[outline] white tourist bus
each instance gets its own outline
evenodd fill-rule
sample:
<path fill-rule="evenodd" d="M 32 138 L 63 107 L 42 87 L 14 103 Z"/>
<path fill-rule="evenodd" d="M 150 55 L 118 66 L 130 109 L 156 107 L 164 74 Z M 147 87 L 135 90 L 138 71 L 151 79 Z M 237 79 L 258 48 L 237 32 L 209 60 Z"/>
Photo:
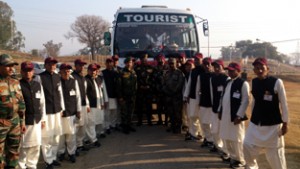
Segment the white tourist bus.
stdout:
<path fill-rule="evenodd" d="M 192 57 L 197 52 L 199 52 L 199 43 L 196 18 L 199 22 L 197 23 L 203 22 L 203 31 L 208 33 L 208 21 L 201 18 L 197 18 L 189 9 L 183 10 L 166 8 L 166 6 L 143 6 L 140 8 L 121 8 L 117 10 L 113 24 L 112 30 L 109 32 L 105 32 L 104 37 L 104 42 L 108 47 L 110 44 L 111 55 L 118 55 L 120 59 L 120 66 L 123 66 L 123 59 L 130 56 L 138 59 L 141 54 L 147 53 L 150 60 L 154 58 L 159 54 L 164 54 L 167 58 L 171 56 L 174 57 L 180 53 L 185 53 L 187 57 Z"/>

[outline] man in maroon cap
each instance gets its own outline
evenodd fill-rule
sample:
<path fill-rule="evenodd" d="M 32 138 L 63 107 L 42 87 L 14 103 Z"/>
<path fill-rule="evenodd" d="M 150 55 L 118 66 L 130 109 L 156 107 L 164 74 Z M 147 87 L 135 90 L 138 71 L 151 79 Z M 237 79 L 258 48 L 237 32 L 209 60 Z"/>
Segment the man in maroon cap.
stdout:
<path fill-rule="evenodd" d="M 20 80 L 20 84 L 26 107 L 25 116 L 25 120 L 26 130 L 24 134 L 22 135 L 21 140 L 19 162 L 19 168 L 37 168 L 37 164 L 39 159 L 40 153 L 40 147 L 42 143 L 42 128 L 44 128 L 46 119 L 45 99 L 41 84 L 38 82 L 33 80 L 34 74 L 34 67 L 33 63 L 29 61 L 26 61 L 21 64 L 21 73 L 22 79 Z"/>
<path fill-rule="evenodd" d="M 199 100 L 199 104 L 200 108 L 199 109 L 200 123 L 202 131 L 204 135 L 204 139 L 203 143 L 200 147 L 209 147 L 213 146 L 213 140 L 211 132 L 211 127 L 212 107 L 210 91 L 210 79 L 212 76 L 212 67 L 211 62 L 212 64 L 212 59 L 209 57 L 207 57 L 202 60 L 202 64 L 204 68 L 205 72 L 201 74 L 200 73 L 199 83 L 197 83 L 197 86 L 200 85 L 199 93 L 200 97 Z"/>
<path fill-rule="evenodd" d="M 105 131 L 107 128 L 107 124 L 105 120 L 105 116 L 107 119 L 107 117 L 105 114 L 106 105 L 108 104 L 108 99 L 105 82 L 104 81 L 103 75 L 101 71 L 101 65 L 96 63 L 95 63 L 97 67 L 97 74 L 96 81 L 99 89 L 100 107 L 100 108 L 96 114 L 96 133 L 97 137 L 104 138 L 106 137 Z"/>
<path fill-rule="evenodd" d="M 75 155 L 76 147 L 76 139 L 75 132 L 76 128 L 74 123 L 75 119 L 80 119 L 81 105 L 80 95 L 80 91 L 78 85 L 77 80 L 70 76 L 72 67 L 71 65 L 64 63 L 62 64 L 61 64 L 59 70 L 60 68 L 61 81 L 63 97 L 65 108 L 64 106 L 64 110 L 62 113 L 62 134 L 60 137 L 60 142 L 58 148 L 58 156 L 60 161 L 63 161 L 65 159 L 66 149 L 68 154 L 70 162 L 75 163 L 76 161 Z"/>
<path fill-rule="evenodd" d="M 113 63 L 114 67 L 113 65 L 115 71 L 117 71 L 118 75 L 122 70 L 122 69 L 119 65 L 119 56 L 117 55 L 113 55 L 115 56 L 112 56 Z"/>
<path fill-rule="evenodd" d="M 160 125 L 162 125 L 163 124 L 162 113 L 165 113 L 165 95 L 163 94 L 162 87 L 164 82 L 164 78 L 166 73 L 168 69 L 167 65 L 165 64 L 166 60 L 165 59 L 165 55 L 161 53 L 162 54 L 157 55 L 155 59 L 157 62 L 157 64 L 154 70 L 153 75 L 155 81 L 154 86 L 154 93 L 155 103 L 154 101 L 153 106 L 154 108 L 156 103 L 156 111 L 158 115 L 158 120 L 157 124 Z M 164 122 L 167 126 L 168 121 L 168 117 L 166 113 L 165 116 Z"/>
<path fill-rule="evenodd" d="M 200 99 L 199 95 L 200 85 L 196 84 L 199 83 L 199 75 L 204 73 L 205 72 L 204 68 L 202 64 L 203 55 L 200 53 L 196 53 L 193 58 L 194 58 L 194 63 L 195 67 L 191 72 L 189 75 L 188 82 L 186 86 L 185 87 L 184 95 L 184 100 L 187 104 L 188 110 L 187 114 L 189 121 L 189 127 L 188 132 L 185 137 L 185 140 L 200 140 L 200 135 L 202 135 L 202 132 L 200 124 L 199 105 L 199 99 Z"/>
<path fill-rule="evenodd" d="M 102 73 L 104 81 L 106 88 L 108 99 L 108 104 L 105 111 L 106 111 L 105 114 L 106 118 L 105 119 L 106 129 L 106 133 L 109 134 L 110 134 L 112 128 L 116 128 L 118 124 L 118 119 L 117 108 L 117 97 L 116 88 L 118 75 L 116 71 L 114 70 L 113 69 L 113 61 L 111 58 L 107 58 L 109 59 L 106 59 L 106 69 L 102 70 Z"/>
<path fill-rule="evenodd" d="M 253 103 L 251 119 L 249 125 L 247 129 L 246 134 L 244 141 L 244 153 L 247 167 L 252 168 L 258 168 L 257 162 L 256 160 L 260 152 L 264 149 L 269 163 L 272 169 L 287 169 L 284 148 L 284 136 L 288 130 L 288 121 L 289 123 L 287 101 L 286 97 L 285 90 L 282 80 L 269 75 L 269 69 L 266 58 L 257 58 L 253 63 L 253 70 L 257 77 L 252 80 L 252 87 Z"/>
<path fill-rule="evenodd" d="M 85 62 L 81 59 L 76 59 L 74 62 L 75 69 L 74 70 L 72 73 L 72 76 L 76 79 L 80 90 L 81 102 L 81 106 L 82 108 L 80 114 L 80 119 L 79 119 L 77 124 L 76 125 L 76 142 L 77 146 L 76 155 L 79 155 L 80 151 L 88 151 L 88 148 L 84 146 L 83 140 L 84 140 L 86 133 L 86 126 L 88 123 L 88 118 L 87 120 L 88 115 L 86 115 L 90 112 L 89 101 L 86 94 L 87 93 L 86 88 L 87 90 L 87 83 L 85 78 L 83 75 L 83 71 L 84 67 L 87 63 Z"/>
<path fill-rule="evenodd" d="M 98 68 L 97 65 L 98 64 L 93 63 L 88 66 L 88 74 L 85 76 L 87 84 L 87 95 L 89 102 L 89 106 L 92 112 L 88 113 L 88 122 L 86 128 L 86 133 L 89 140 L 91 144 L 95 147 L 100 147 L 101 145 L 98 141 L 97 137 L 96 136 L 96 128 L 95 130 L 96 122 L 96 113 L 98 113 L 98 109 L 100 108 L 100 91 L 96 81 Z"/>
<path fill-rule="evenodd" d="M 249 86 L 248 82 L 243 80 L 240 76 L 241 68 L 238 63 L 233 62 L 228 65 L 227 70 L 228 70 L 228 74 L 231 79 L 227 84 L 224 91 L 222 98 L 222 103 L 221 101 L 222 106 L 220 126 L 220 137 L 224 142 L 228 151 L 230 159 L 230 167 L 235 168 L 241 167 L 245 166 L 245 163 L 243 151 L 243 142 L 245 134 L 245 125 L 244 120 L 247 120 L 246 114 L 246 110 L 248 106 L 249 102 Z"/>
<path fill-rule="evenodd" d="M 219 136 L 220 121 L 218 115 L 219 115 L 219 111 L 218 109 L 220 105 L 220 102 L 221 96 L 224 91 L 227 81 L 230 79 L 225 73 L 223 60 L 219 59 L 212 62 L 212 65 L 214 69 L 214 75 L 211 77 L 210 82 L 211 93 L 212 107 L 212 113 L 213 111 L 212 118 L 211 133 L 212 133 L 214 144 L 213 148 L 209 151 L 213 152 L 217 152 L 219 151 L 224 153 L 223 155 L 225 159 L 228 153 L 222 141 Z"/>
<path fill-rule="evenodd" d="M 44 91 L 46 103 L 46 115 L 47 121 L 45 129 L 42 133 L 43 134 L 42 141 L 42 151 L 44 159 L 46 163 L 46 168 L 53 168 L 53 166 L 58 166 L 62 165 L 57 161 L 56 162 L 57 148 L 59 143 L 60 135 L 62 135 L 61 120 L 61 114 L 65 106 L 64 105 L 60 80 L 60 76 L 55 72 L 58 61 L 52 57 L 47 57 L 44 62 L 46 70 L 37 76 L 40 80 Z"/>

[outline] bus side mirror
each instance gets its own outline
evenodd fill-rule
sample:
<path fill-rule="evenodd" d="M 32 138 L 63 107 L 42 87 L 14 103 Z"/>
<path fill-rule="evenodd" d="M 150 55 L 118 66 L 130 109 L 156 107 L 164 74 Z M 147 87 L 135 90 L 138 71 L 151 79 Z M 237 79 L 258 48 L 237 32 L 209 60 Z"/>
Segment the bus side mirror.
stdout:
<path fill-rule="evenodd" d="M 109 46 L 111 42 L 111 33 L 109 32 L 104 32 L 104 44 L 105 46 Z"/>
<path fill-rule="evenodd" d="M 203 23 L 203 32 L 204 36 L 209 36 L 209 28 L 208 21 L 204 22 Z"/>

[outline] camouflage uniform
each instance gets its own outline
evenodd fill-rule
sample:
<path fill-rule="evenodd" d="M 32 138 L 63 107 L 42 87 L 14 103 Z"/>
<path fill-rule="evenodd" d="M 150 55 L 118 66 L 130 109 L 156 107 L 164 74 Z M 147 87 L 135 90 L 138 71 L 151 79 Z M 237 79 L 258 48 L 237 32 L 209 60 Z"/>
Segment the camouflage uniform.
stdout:
<path fill-rule="evenodd" d="M 129 70 L 125 67 L 121 73 L 120 71 L 120 76 L 118 77 L 117 84 L 117 91 L 118 99 L 119 99 L 123 98 L 124 102 L 120 103 L 121 115 L 121 121 L 123 129 L 127 130 L 127 133 L 131 125 L 131 121 L 134 110 L 135 104 L 136 95 L 137 83 L 137 78 L 136 74 L 134 70 Z"/>
<path fill-rule="evenodd" d="M 1 130 L 0 137 L 0 168 L 4 168 L 5 164 L 7 168 L 14 168 L 18 165 L 19 152 L 19 148 L 21 136 L 21 129 L 20 125 L 23 120 L 21 119 L 25 111 L 25 104 L 20 86 L 19 81 L 9 76 L 4 77 L 0 74 L 0 98 L 1 96 L 0 105 L 0 132 Z M 12 61 L 11 57 L 5 54 L 0 56 L 0 65 L 17 65 L 17 63 Z"/>
<path fill-rule="evenodd" d="M 152 66 L 148 65 L 138 65 L 135 69 L 137 76 L 137 87 L 138 85 L 137 92 L 137 100 L 136 98 L 137 107 L 138 125 L 140 125 L 142 124 L 142 120 L 143 112 L 146 112 L 147 121 L 149 125 L 152 125 L 151 119 L 152 111 L 152 102 L 153 94 L 154 82 L 153 75 L 154 69 Z"/>
<path fill-rule="evenodd" d="M 163 90 L 166 96 L 166 106 L 167 114 L 169 114 L 171 123 L 171 130 L 175 133 L 180 133 L 182 121 L 182 115 L 181 113 L 183 101 L 183 95 L 182 93 L 184 81 L 184 74 L 179 69 L 175 68 L 175 70 L 169 69 L 166 73 L 164 80 Z M 172 60 L 174 61 L 172 62 L 176 64 L 176 60 Z"/>
<path fill-rule="evenodd" d="M 164 78 L 167 71 L 167 66 L 163 65 L 158 65 L 155 70 L 153 74 L 154 79 L 155 83 L 154 84 L 155 86 L 154 93 L 157 106 L 158 122 L 158 124 L 161 124 L 162 122 L 162 113 L 165 113 L 165 96 L 162 90 L 164 81 Z M 165 115 L 165 125 L 167 125 L 168 121 L 168 117 L 166 113 Z"/>

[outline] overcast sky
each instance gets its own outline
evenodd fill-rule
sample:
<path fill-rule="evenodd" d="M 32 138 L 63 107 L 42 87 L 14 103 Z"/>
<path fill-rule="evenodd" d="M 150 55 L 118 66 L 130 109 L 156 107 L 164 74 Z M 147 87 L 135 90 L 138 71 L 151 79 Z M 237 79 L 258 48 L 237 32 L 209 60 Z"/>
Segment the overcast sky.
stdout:
<path fill-rule="evenodd" d="M 201 17 L 208 19 L 210 31 L 210 46 L 214 47 L 234 45 L 236 41 L 243 40 L 251 40 L 255 43 L 257 38 L 263 41 L 274 42 L 295 39 L 300 39 L 300 0 L 246 0 L 166 0 L 70 0 L 5 0 L 14 12 L 14 19 L 17 25 L 17 29 L 22 32 L 26 39 L 25 43 L 27 52 L 33 49 L 43 49 L 42 44 L 52 40 L 56 43 L 62 42 L 61 55 L 69 55 L 74 53 L 85 46 L 75 40 L 66 40 L 64 36 L 70 29 L 70 25 L 75 22 L 76 17 L 83 15 L 95 15 L 103 17 L 107 21 L 112 22 L 114 14 L 119 7 L 140 7 L 143 5 L 165 5 L 171 8 L 185 9 L 190 8 L 192 12 Z M 279 52 L 289 54 L 300 50 L 300 41 L 287 41 L 289 42 L 274 43 L 273 45 L 277 47 Z M 210 50 L 210 54 L 215 58 L 220 56 L 219 48 L 214 48 Z M 200 36 L 201 47 L 206 47 L 208 42 L 206 37 Z M 205 48 L 201 48 L 201 52 L 206 56 L 209 51 Z M 200 30 L 202 34 L 201 25 L 199 25 Z"/>

